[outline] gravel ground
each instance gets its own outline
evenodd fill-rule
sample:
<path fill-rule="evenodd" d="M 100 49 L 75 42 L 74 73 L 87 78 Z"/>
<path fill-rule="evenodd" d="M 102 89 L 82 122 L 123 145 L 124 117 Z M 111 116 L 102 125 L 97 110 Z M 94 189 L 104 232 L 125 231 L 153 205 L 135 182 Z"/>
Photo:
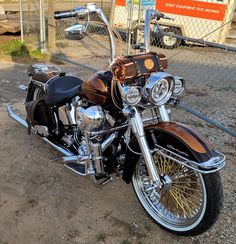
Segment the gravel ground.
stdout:
<path fill-rule="evenodd" d="M 66 170 L 61 164 L 50 161 L 60 155 L 35 136 L 28 136 L 26 130 L 8 118 L 6 111 L 6 104 L 10 102 L 20 107 L 25 94 L 17 89 L 19 84 L 26 83 L 25 66 L 16 64 L 0 64 L 0 172 L 0 243 L 10 244 L 17 243 L 125 243 L 205 243 L 235 243 L 236 215 L 235 202 L 236 204 L 235 142 L 234 138 L 181 111 L 175 111 L 172 118 L 187 122 L 205 135 L 220 150 L 227 155 L 227 164 L 221 174 L 224 187 L 224 205 L 223 210 L 216 224 L 207 232 L 196 237 L 179 237 L 171 234 L 159 228 L 146 214 L 139 204 L 130 185 L 126 185 L 121 179 L 115 178 L 113 182 L 101 188 L 94 186 L 88 178 L 79 177 Z M 186 103 L 198 109 L 202 112 L 233 129 L 236 129 L 236 110 L 235 106 L 236 98 L 235 80 L 231 80 L 222 88 L 218 81 L 212 84 L 188 82 L 189 92 L 185 99 Z M 83 78 L 88 78 L 88 72 L 73 66 L 63 65 L 62 68 Z"/>

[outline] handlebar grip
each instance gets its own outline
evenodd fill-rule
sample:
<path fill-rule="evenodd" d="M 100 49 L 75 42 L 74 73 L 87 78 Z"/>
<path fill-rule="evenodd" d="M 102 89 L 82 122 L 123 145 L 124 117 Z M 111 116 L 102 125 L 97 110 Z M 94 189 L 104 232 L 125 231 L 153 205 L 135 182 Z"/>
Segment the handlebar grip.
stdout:
<path fill-rule="evenodd" d="M 72 10 L 68 10 L 70 11 L 55 11 L 54 14 L 54 19 L 58 19 L 69 18 L 74 17 L 76 16 L 76 12 Z"/>

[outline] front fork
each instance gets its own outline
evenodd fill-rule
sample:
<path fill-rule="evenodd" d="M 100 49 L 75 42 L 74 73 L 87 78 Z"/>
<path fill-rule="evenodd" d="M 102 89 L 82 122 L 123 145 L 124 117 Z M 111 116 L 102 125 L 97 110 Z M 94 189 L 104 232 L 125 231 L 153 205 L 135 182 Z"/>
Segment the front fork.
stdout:
<path fill-rule="evenodd" d="M 153 184 L 160 188 L 162 184 L 158 173 L 152 156 L 150 152 L 148 143 L 145 135 L 143 122 L 140 114 L 138 110 L 134 107 L 126 107 L 123 111 L 123 112 L 126 116 L 130 118 L 131 126 L 133 132 L 137 139 L 146 165 L 148 170 L 149 175 Z M 168 119 L 166 116 L 167 116 L 165 113 L 165 117 L 166 123 Z M 164 108 L 161 109 L 164 110 Z"/>

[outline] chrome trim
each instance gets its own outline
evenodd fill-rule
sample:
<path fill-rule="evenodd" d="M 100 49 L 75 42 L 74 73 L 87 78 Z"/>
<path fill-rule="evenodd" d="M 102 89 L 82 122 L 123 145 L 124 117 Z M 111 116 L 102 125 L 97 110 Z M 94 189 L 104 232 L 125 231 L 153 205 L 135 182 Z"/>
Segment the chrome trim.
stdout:
<path fill-rule="evenodd" d="M 118 132 L 114 132 L 116 133 L 111 134 L 108 138 L 101 143 L 101 149 L 103 153 L 111 144 L 117 136 L 118 134 Z"/>
<path fill-rule="evenodd" d="M 144 98 L 154 105 L 160 106 L 166 103 L 170 98 L 173 92 L 174 86 L 174 77 L 171 75 L 167 73 L 163 72 L 158 72 L 151 74 L 149 78 L 147 80 L 144 87 L 143 88 L 143 92 Z M 168 89 L 166 92 L 165 96 L 159 101 L 155 101 L 152 95 L 153 89 L 163 80 L 165 80 L 168 84 Z"/>
<path fill-rule="evenodd" d="M 115 59 L 116 55 L 116 51 L 115 40 L 112 29 L 110 27 L 109 22 L 106 16 L 100 8 L 97 8 L 96 3 L 90 3 L 85 6 L 87 7 L 79 7 L 73 10 L 75 11 L 78 16 L 92 13 L 96 13 L 101 20 L 105 25 L 107 28 L 109 35 L 110 42 L 111 56 L 111 62 Z"/>
<path fill-rule="evenodd" d="M 132 114 L 130 119 L 131 125 L 132 130 L 136 137 L 140 146 L 141 151 L 146 165 L 150 176 L 153 183 L 157 185 L 157 187 L 160 187 L 161 185 L 161 181 L 156 168 L 153 158 L 150 152 L 148 144 L 146 138 L 144 130 L 144 125 L 140 114 L 138 110 L 134 107 L 133 107 L 129 110 L 133 110 L 131 112 Z M 133 112 L 134 110 L 134 114 Z"/>
<path fill-rule="evenodd" d="M 173 95 L 176 96 L 180 96 L 185 90 L 185 81 L 182 77 L 176 76 L 174 76 L 174 84 Z M 176 82 L 177 80 L 181 82 L 182 86 L 180 91 L 178 92 L 175 91 L 176 86 Z"/>
<path fill-rule="evenodd" d="M 28 126 L 27 122 L 14 112 L 12 105 L 8 104 L 7 107 L 7 109 L 9 117 L 10 117 L 23 126 L 27 128 L 28 128 Z"/>
<path fill-rule="evenodd" d="M 94 136 L 104 134 L 115 132 L 121 130 L 127 129 L 129 125 L 130 124 L 126 123 L 124 124 L 119 126 L 104 130 L 96 131 L 84 131 L 87 133 L 91 136 Z M 145 126 L 155 124 L 159 123 L 158 122 L 160 117 L 158 116 L 154 116 L 156 117 L 152 117 L 146 118 L 142 120 L 145 125 Z"/>
<path fill-rule="evenodd" d="M 164 122 L 169 122 L 170 120 L 168 111 L 165 107 L 165 105 L 161 105 L 163 106 L 158 107 L 160 115 L 161 120 Z"/>
<path fill-rule="evenodd" d="M 80 164 L 85 164 L 85 161 L 89 158 L 86 156 L 74 155 L 72 156 L 65 156 L 61 158 L 58 158 L 61 160 L 65 163 L 72 162 L 76 162 Z"/>
<path fill-rule="evenodd" d="M 152 153 L 157 152 L 166 157 L 195 171 L 202 174 L 208 174 L 216 172 L 222 169 L 225 165 L 225 159 L 226 159 L 225 155 L 217 151 L 215 152 L 219 155 L 215 157 L 213 157 L 207 161 L 199 163 L 188 159 L 172 151 L 162 147 L 158 145 L 155 145 L 156 148 L 152 151 Z"/>
<path fill-rule="evenodd" d="M 66 39 L 73 40 L 78 40 L 76 39 L 81 40 L 85 35 L 86 31 L 86 27 L 83 25 L 79 24 L 75 24 L 75 25 L 69 27 L 64 30 L 65 35 Z"/>
<path fill-rule="evenodd" d="M 115 39 L 112 31 L 110 27 L 109 22 L 107 19 L 107 18 L 101 9 L 96 9 L 96 12 L 100 18 L 105 24 L 107 27 L 108 32 L 109 34 L 110 44 L 111 54 L 111 58 L 110 62 L 113 62 L 114 58 L 115 60 L 116 54 L 116 50 Z"/>
<path fill-rule="evenodd" d="M 96 171 L 97 174 L 105 174 L 104 168 L 102 155 L 101 144 L 99 143 L 93 143 L 92 146 L 93 155 L 92 160 L 94 164 Z"/>
<path fill-rule="evenodd" d="M 75 107 L 72 105 L 67 104 L 66 107 L 67 114 L 69 121 L 70 124 L 72 125 L 76 125 L 75 112 Z"/>
<path fill-rule="evenodd" d="M 88 131 L 96 129 L 100 127 L 105 124 L 106 118 L 105 114 L 101 106 L 90 106 L 82 112 L 82 118 L 81 123 L 82 121 L 82 127 L 85 127 Z"/>

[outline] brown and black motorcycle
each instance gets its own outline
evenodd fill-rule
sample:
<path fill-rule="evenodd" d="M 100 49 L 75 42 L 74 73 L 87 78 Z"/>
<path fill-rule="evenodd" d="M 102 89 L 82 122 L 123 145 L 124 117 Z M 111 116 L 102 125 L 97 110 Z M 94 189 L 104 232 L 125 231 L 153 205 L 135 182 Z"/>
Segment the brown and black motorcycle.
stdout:
<path fill-rule="evenodd" d="M 89 4 L 71 11 L 55 12 L 55 19 L 75 17 L 82 18 L 91 14 L 97 14 L 108 30 L 112 56 L 110 70 L 98 72 L 89 80 L 84 81 L 76 77 L 65 74 L 55 67 L 41 64 L 32 65 L 27 69 L 30 77 L 25 104 L 27 119 L 25 120 L 15 113 L 12 106 L 8 106 L 9 116 L 29 129 L 27 131 L 38 135 L 57 150 L 64 155 L 61 159 L 66 167 L 81 176 L 90 176 L 98 185 L 103 185 L 112 180 L 112 174 L 120 174 L 126 183 L 131 183 L 138 199 L 146 212 L 161 226 L 171 232 L 181 235 L 197 235 L 209 229 L 215 222 L 221 209 L 223 195 L 221 179 L 218 171 L 225 165 L 225 156 L 219 152 L 200 134 L 186 125 L 170 120 L 170 107 L 178 104 L 181 95 L 184 91 L 186 85 L 183 78 L 166 73 L 167 61 L 164 56 L 153 52 L 149 52 L 150 34 L 150 21 L 168 17 L 163 14 L 153 10 L 147 10 L 145 18 L 145 39 L 143 44 L 139 45 L 140 54 L 121 57 L 116 57 L 113 31 L 101 9 L 97 8 L 95 4 Z M 82 39 L 86 33 L 86 29 L 77 24 L 65 30 L 68 35 L 77 35 L 77 39 Z"/>

